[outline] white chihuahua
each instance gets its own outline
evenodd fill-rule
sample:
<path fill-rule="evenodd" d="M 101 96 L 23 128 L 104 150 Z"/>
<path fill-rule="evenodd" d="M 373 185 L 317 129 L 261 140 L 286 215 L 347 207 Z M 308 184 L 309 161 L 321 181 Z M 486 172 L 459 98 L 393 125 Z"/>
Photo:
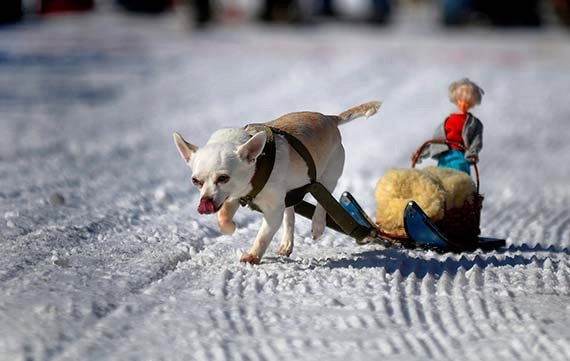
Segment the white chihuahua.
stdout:
<path fill-rule="evenodd" d="M 263 213 L 263 222 L 252 246 L 247 253 L 242 255 L 240 261 L 257 265 L 282 222 L 284 229 L 280 245 L 277 251 L 278 255 L 289 256 L 293 250 L 294 220 L 295 215 L 293 206 L 286 206 L 285 199 L 288 192 L 310 183 L 311 163 L 314 162 L 313 173 L 318 181 L 332 193 L 343 170 L 345 155 L 338 126 L 361 116 L 368 117 L 376 113 L 381 103 L 374 101 L 357 106 L 337 115 L 325 115 L 314 112 L 300 112 L 290 113 L 265 124 L 243 128 L 222 129 L 215 132 L 204 147 L 200 148 L 185 141 L 180 134 L 174 132 L 173 137 L 179 153 L 192 171 L 192 182 L 200 191 L 199 213 L 204 214 L 218 213 L 217 221 L 222 233 L 231 234 L 236 230 L 232 218 L 245 198 Z M 318 204 L 312 218 L 312 235 L 315 239 L 321 236 L 326 225 L 326 211 Z M 301 142 L 312 161 L 292 143 Z"/>

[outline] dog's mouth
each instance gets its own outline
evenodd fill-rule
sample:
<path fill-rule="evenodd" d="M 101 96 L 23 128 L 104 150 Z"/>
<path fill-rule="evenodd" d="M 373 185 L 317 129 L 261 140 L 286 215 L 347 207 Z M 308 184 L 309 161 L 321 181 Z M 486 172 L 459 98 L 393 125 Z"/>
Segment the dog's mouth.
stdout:
<path fill-rule="evenodd" d="M 201 199 L 197 209 L 199 214 L 211 214 L 215 213 L 220 209 L 224 202 L 221 202 L 218 206 L 214 203 L 213 199 L 206 197 L 205 197 Z"/>

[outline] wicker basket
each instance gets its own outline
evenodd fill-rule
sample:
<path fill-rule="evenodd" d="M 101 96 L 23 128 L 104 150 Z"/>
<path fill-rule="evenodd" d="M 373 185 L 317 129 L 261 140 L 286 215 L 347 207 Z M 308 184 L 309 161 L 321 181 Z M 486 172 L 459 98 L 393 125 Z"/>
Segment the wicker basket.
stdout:
<path fill-rule="evenodd" d="M 473 203 L 465 202 L 461 208 L 455 208 L 447 209 L 442 220 L 436 222 L 436 224 L 445 235 L 452 241 L 463 244 L 468 243 L 477 242 L 480 231 L 480 216 L 484 197 L 479 192 L 480 186 L 478 166 L 474 162 L 472 165 L 475 173 L 476 191 L 473 195 Z M 426 142 L 417 150 L 412 159 L 411 167 L 414 168 L 420 155 L 425 147 L 430 144 L 436 143 L 449 145 L 453 144 L 465 149 L 461 144 L 441 139 L 433 139 Z"/>

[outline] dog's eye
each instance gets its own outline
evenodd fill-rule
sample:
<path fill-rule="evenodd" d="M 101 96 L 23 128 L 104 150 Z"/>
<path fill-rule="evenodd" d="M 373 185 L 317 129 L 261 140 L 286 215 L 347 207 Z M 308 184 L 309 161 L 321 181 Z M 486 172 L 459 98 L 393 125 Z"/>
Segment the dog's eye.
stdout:
<path fill-rule="evenodd" d="M 203 182 L 198 180 L 197 178 L 193 177 L 192 176 L 192 181 L 193 185 L 199 188 L 201 188 L 203 186 Z"/>
<path fill-rule="evenodd" d="M 219 184 L 223 184 L 227 183 L 230 179 L 231 178 L 227 175 L 221 175 L 217 178 L 216 183 Z"/>

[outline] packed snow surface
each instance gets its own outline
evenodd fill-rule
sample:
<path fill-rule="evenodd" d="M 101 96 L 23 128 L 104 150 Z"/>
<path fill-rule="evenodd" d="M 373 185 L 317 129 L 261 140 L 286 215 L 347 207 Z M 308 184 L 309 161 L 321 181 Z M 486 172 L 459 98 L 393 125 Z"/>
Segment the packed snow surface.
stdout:
<path fill-rule="evenodd" d="M 97 14 L 56 18 L 0 29 L 0 360 L 427 360 L 570 360 L 570 198 L 569 135 L 570 43 L 566 32 L 552 28 L 529 31 L 494 31 L 479 28 L 451 31 L 414 24 L 381 28 L 342 24 L 326 24 L 296 28 L 249 25 L 188 32 L 178 17 L 135 18 Z M 348 189 L 371 215 L 375 208 L 373 193 L 376 182 L 390 167 L 408 168 L 410 156 L 454 107 L 447 99 L 447 84 L 467 75 L 486 90 L 482 105 L 472 110 L 486 125 L 480 165 L 482 192 L 485 196 L 481 225 L 483 235 L 506 238 L 508 247 L 497 251 L 456 254 L 386 248 L 378 244 L 359 246 L 351 239 L 328 229 L 322 238 L 312 241 L 309 222 L 297 217 L 295 250 L 289 259 L 274 255 L 278 242 L 274 240 L 260 266 L 239 264 L 239 256 L 250 246 L 260 224 L 260 215 L 244 208 L 236 214 L 238 229 L 232 237 L 219 234 L 214 216 L 197 215 L 198 192 L 191 187 L 190 174 L 172 143 L 171 131 L 179 131 L 190 141 L 202 146 L 215 129 L 271 120 L 290 111 L 311 110 L 334 114 L 368 100 L 382 99 L 383 105 L 376 117 L 357 120 L 341 128 L 348 161 L 334 196 Z"/>

